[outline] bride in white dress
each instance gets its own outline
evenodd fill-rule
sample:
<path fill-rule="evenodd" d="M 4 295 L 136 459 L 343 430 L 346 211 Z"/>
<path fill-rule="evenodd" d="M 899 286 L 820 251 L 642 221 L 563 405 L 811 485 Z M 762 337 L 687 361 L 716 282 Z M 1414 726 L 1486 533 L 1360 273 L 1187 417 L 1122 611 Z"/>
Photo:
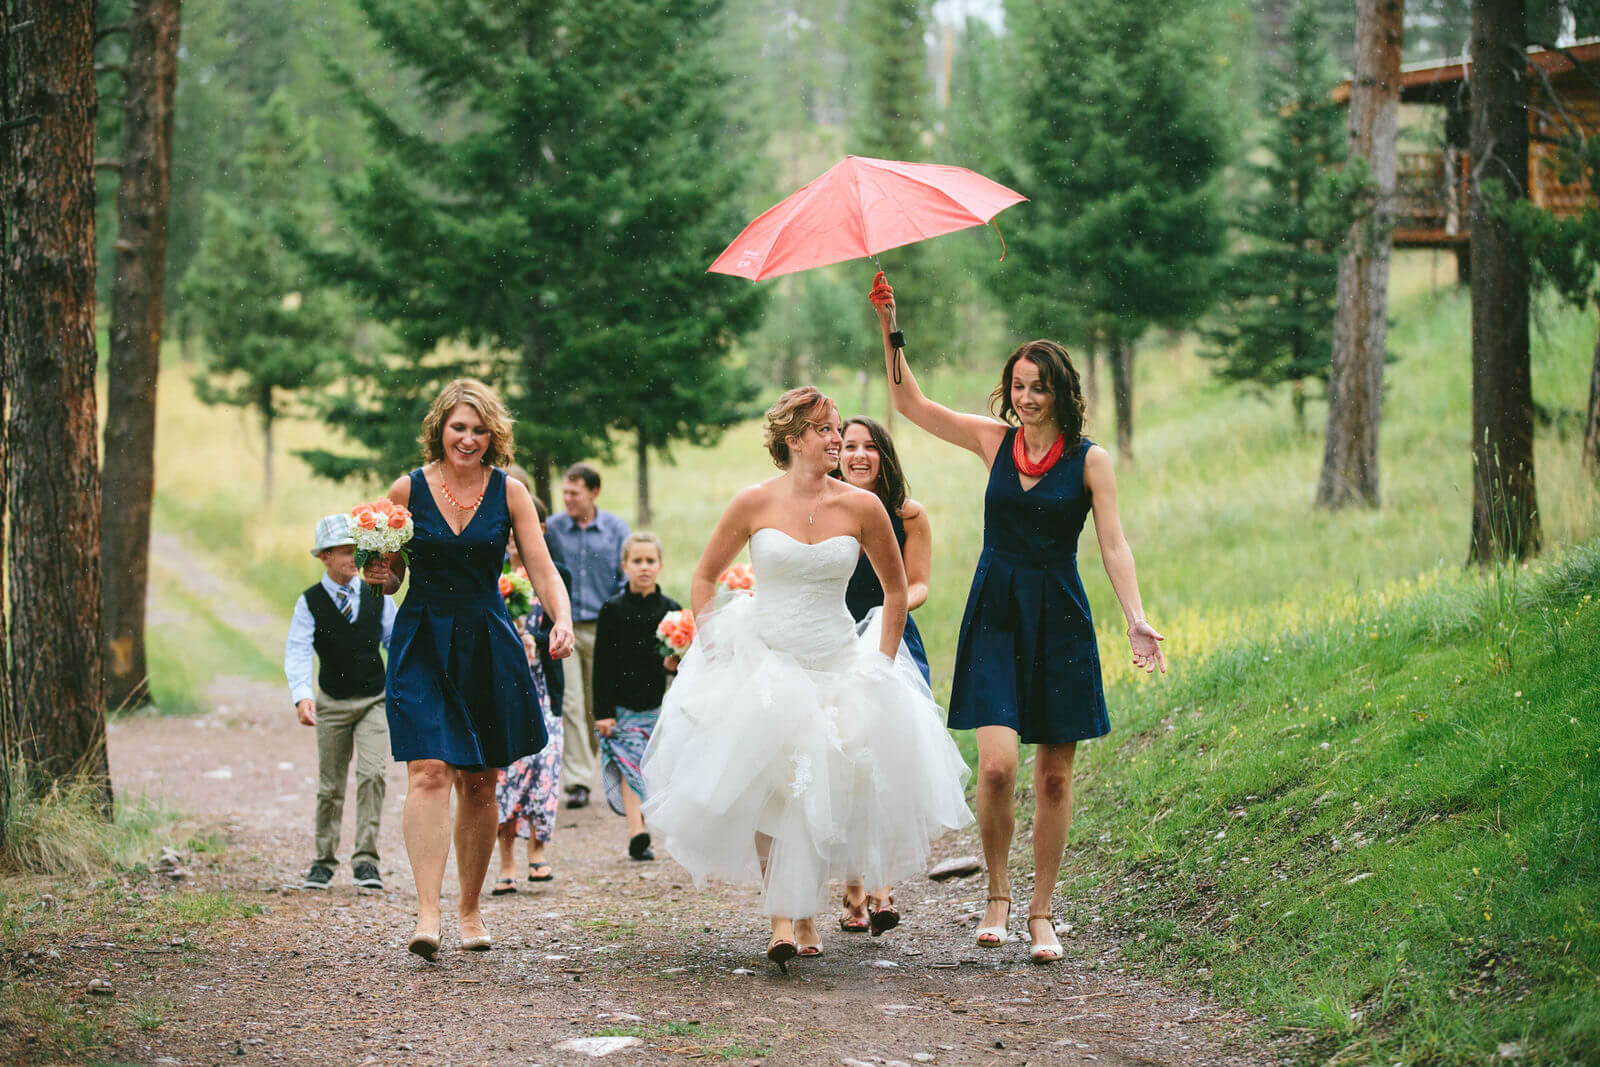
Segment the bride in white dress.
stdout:
<path fill-rule="evenodd" d="M 811 386 L 789 391 L 766 413 L 766 446 L 784 474 L 739 492 L 723 514 L 694 572 L 690 595 L 699 631 L 668 694 L 642 764 L 648 786 L 645 818 L 671 854 L 699 883 L 708 877 L 755 882 L 763 887 L 762 908 L 773 924 L 767 955 L 785 969 L 788 959 L 822 953 L 814 919 L 830 877 L 864 877 L 868 884 L 891 884 L 921 870 L 934 838 L 973 822 L 964 797 L 965 766 L 926 684 L 900 642 L 906 615 L 906 577 L 890 520 L 877 496 L 831 477 L 843 439 L 834 403 Z M 845 587 L 863 549 L 885 589 L 884 606 L 858 629 L 845 605 Z M 748 542 L 755 573 L 755 593 L 725 593 L 712 605 L 717 579 Z"/>

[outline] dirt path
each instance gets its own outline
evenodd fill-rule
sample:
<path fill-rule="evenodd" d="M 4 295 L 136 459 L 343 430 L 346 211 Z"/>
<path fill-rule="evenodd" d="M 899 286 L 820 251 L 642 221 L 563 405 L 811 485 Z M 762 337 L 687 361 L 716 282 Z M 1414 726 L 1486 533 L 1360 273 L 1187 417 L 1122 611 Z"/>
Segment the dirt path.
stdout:
<path fill-rule="evenodd" d="M 295 890 L 309 858 L 315 770 L 312 731 L 297 725 L 278 687 L 234 680 L 215 693 L 215 711 L 199 718 L 134 717 L 111 730 L 112 771 L 122 797 L 146 794 L 197 817 L 199 829 L 225 838 L 220 864 L 193 863 L 189 886 L 230 889 L 265 906 L 264 914 L 189 929 L 181 952 L 160 964 L 117 964 L 118 996 L 165 1004 L 162 1024 L 133 1034 L 115 1050 L 118 1059 L 149 1063 L 401 1063 L 419 1061 L 562 1064 L 594 1062 L 569 1040 L 609 1036 L 627 1044 L 609 1062 L 931 1063 L 1270 1063 L 1243 1038 L 1244 1020 L 1125 972 L 1115 947 L 1076 934 L 1065 939 L 1070 959 L 1051 968 L 1030 967 L 1023 942 L 983 951 L 970 940 L 983 883 L 974 878 L 939 885 L 923 878 L 899 888 L 904 924 L 881 939 L 845 934 L 824 914 L 826 956 L 779 973 L 764 960 L 765 927 L 748 889 L 697 889 L 670 859 L 640 865 L 625 858 L 623 822 L 601 806 L 563 814 L 553 849 L 557 880 L 486 904 L 497 947 L 486 955 L 455 951 L 447 901 L 446 947 L 434 966 L 403 951 L 415 901 L 400 839 L 401 768 L 391 769 L 382 866 L 386 892 L 356 890 L 343 866 L 331 892 Z M 974 851 L 974 840 L 944 841 L 941 856 Z"/>

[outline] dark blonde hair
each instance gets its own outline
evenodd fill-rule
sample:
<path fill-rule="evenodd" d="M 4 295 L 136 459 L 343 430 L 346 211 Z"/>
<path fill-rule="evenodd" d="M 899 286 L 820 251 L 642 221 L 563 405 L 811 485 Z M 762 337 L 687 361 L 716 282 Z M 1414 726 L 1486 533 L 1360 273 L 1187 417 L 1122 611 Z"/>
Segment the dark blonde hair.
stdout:
<path fill-rule="evenodd" d="M 1068 452 L 1081 441 L 1086 415 L 1086 406 L 1079 375 L 1066 350 L 1056 342 L 1042 339 L 1025 343 L 1015 350 L 1004 365 L 999 386 L 991 393 L 990 404 L 991 412 L 998 418 L 1011 425 L 1019 425 L 1020 421 L 1013 408 L 1010 396 L 1014 367 L 1019 360 L 1025 359 L 1035 366 L 1045 387 L 1053 397 L 1054 413 Z"/>
<path fill-rule="evenodd" d="M 629 534 L 622 544 L 620 557 L 620 562 L 626 563 L 632 547 L 641 544 L 646 544 L 654 547 L 659 561 L 664 562 L 664 549 L 661 541 L 655 533 L 647 531 L 637 531 Z"/>
<path fill-rule="evenodd" d="M 432 404 L 424 420 L 419 440 L 425 463 L 443 460 L 442 432 L 449 415 L 458 404 L 466 403 L 476 411 L 489 432 L 490 444 L 481 461 L 486 466 L 504 466 L 512 462 L 514 453 L 513 422 L 504 403 L 490 386 L 476 379 L 460 378 L 447 384 Z"/>
<path fill-rule="evenodd" d="M 800 386 L 786 392 L 766 411 L 763 442 L 778 468 L 787 469 L 792 459 L 787 439 L 801 437 L 809 427 L 815 424 L 815 417 L 819 409 L 836 408 L 834 401 L 813 386 Z"/>

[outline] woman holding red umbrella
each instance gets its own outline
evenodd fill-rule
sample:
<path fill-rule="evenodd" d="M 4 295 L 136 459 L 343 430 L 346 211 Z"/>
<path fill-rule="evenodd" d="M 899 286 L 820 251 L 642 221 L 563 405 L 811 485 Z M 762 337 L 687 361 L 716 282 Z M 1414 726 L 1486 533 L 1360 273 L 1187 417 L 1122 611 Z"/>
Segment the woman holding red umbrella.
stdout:
<path fill-rule="evenodd" d="M 1053 926 L 1052 899 L 1072 814 L 1071 779 L 1076 743 L 1109 733 L 1095 633 L 1076 565 L 1077 540 L 1091 511 L 1104 565 L 1126 618 L 1132 661 L 1147 672 L 1166 668 L 1159 634 L 1145 619 L 1132 555 L 1119 520 L 1111 456 L 1082 434 L 1085 406 L 1077 372 L 1064 348 L 1046 339 L 1023 344 L 1007 359 L 990 403 L 994 416 L 954 412 L 923 395 L 891 333 L 896 315 L 893 292 L 879 272 L 870 296 L 881 322 L 891 395 L 897 410 L 926 431 L 978 455 L 990 470 L 985 496 L 984 541 L 960 631 L 950 704 L 949 727 L 975 730 L 979 754 L 977 811 L 989 880 L 988 906 L 976 942 L 989 948 L 1007 942 L 1012 897 L 1006 868 L 1014 829 L 1014 794 L 1020 742 L 1035 744 L 1034 888 L 1027 917 L 1033 963 L 1056 962 L 1063 954 Z"/>

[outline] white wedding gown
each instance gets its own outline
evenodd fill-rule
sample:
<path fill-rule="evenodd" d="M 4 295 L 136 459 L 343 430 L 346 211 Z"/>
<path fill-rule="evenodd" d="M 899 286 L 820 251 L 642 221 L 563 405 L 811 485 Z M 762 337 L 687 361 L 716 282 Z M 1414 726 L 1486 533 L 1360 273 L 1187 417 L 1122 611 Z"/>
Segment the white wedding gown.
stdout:
<path fill-rule="evenodd" d="M 861 550 L 849 534 L 807 545 L 774 528 L 761 528 L 750 538 L 755 593 L 724 594 L 706 616 L 667 696 L 642 764 L 648 792 L 643 811 L 652 833 L 700 885 L 707 877 L 761 882 L 757 834 L 771 838 L 762 905 L 768 915 L 801 918 L 816 914 L 830 878 L 861 877 L 870 889 L 921 872 L 932 840 L 973 821 L 963 795 L 967 769 L 921 676 L 903 646 L 894 662 L 881 654 L 877 611 L 858 627 L 845 607 L 845 588 Z"/>

